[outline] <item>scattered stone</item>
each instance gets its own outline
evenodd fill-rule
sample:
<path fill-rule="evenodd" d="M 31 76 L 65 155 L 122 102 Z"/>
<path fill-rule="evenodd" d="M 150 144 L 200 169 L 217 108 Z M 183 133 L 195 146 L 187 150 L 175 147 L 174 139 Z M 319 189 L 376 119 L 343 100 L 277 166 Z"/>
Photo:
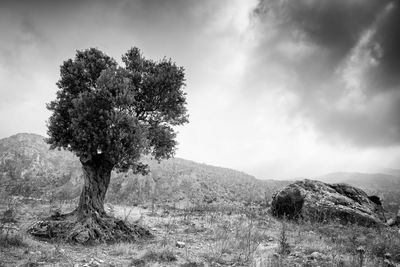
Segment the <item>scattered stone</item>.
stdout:
<path fill-rule="evenodd" d="M 387 225 L 392 226 L 396 226 L 400 225 L 400 208 L 397 214 L 394 218 L 392 218 L 387 221 Z"/>
<path fill-rule="evenodd" d="M 185 243 L 180 241 L 176 241 L 176 247 L 180 248 L 184 248 L 185 247 Z"/>
<path fill-rule="evenodd" d="M 314 252 L 310 254 L 310 258 L 313 259 L 318 260 L 325 259 L 326 257 L 325 255 L 319 252 L 315 252 L 317 251 Z"/>
<path fill-rule="evenodd" d="M 84 231 L 80 232 L 80 233 L 76 235 L 75 240 L 79 243 L 83 244 L 87 242 L 90 238 L 88 231 Z"/>
<path fill-rule="evenodd" d="M 395 226 L 396 222 L 397 221 L 393 218 L 392 218 L 388 220 L 387 223 L 388 226 Z"/>
<path fill-rule="evenodd" d="M 290 254 L 292 256 L 297 258 L 301 257 L 301 253 L 298 252 L 294 252 Z"/>
<path fill-rule="evenodd" d="M 360 254 L 364 254 L 365 252 L 365 248 L 362 246 L 358 246 L 360 247 L 357 247 L 356 251 Z"/>
<path fill-rule="evenodd" d="M 273 237 L 269 237 L 268 241 L 270 242 L 274 241 L 274 238 Z"/>
<path fill-rule="evenodd" d="M 101 264 L 105 262 L 104 261 L 100 259 L 97 259 L 91 258 L 89 262 L 84 264 L 82 267 L 96 267 L 105 266 Z"/>
<path fill-rule="evenodd" d="M 387 267 L 396 267 L 396 264 L 390 261 L 389 259 L 385 259 L 384 262 L 384 266 Z"/>

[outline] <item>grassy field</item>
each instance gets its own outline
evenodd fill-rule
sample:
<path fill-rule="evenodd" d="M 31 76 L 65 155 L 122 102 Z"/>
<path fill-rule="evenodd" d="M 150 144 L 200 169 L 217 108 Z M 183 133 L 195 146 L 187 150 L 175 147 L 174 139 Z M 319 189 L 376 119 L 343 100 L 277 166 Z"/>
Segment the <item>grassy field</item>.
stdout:
<path fill-rule="evenodd" d="M 26 233 L 26 229 L 34 222 L 58 210 L 65 212 L 72 210 L 75 204 L 45 203 L 33 200 L 27 201 L 14 200 L 3 203 L 0 207 L 2 218 L 0 242 L 0 266 L 154 266 L 184 266 L 188 267 L 205 266 L 291 266 L 400 266 L 400 234 L 397 229 L 377 229 L 360 227 L 353 225 L 344 226 L 335 224 L 315 224 L 307 222 L 292 222 L 277 220 L 260 208 L 236 208 L 232 206 L 196 206 L 189 209 L 176 209 L 172 207 L 155 206 L 154 208 L 143 206 L 132 207 L 107 204 L 107 211 L 115 216 L 132 223 L 136 223 L 148 227 L 153 234 L 154 238 L 133 243 L 103 244 L 92 246 L 84 246 L 65 244 L 61 240 L 51 243 L 34 239 Z"/>

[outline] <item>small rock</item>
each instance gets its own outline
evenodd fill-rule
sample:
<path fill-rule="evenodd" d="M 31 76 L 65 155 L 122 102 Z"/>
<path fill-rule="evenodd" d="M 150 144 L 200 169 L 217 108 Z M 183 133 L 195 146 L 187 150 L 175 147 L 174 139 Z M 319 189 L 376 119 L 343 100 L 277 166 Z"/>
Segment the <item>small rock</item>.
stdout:
<path fill-rule="evenodd" d="M 90 237 L 88 231 L 83 231 L 79 233 L 75 238 L 78 243 L 82 243 L 82 244 L 87 242 L 88 241 Z"/>
<path fill-rule="evenodd" d="M 294 252 L 290 254 L 292 256 L 297 258 L 301 257 L 301 253 L 298 252 Z"/>
<path fill-rule="evenodd" d="M 361 254 L 364 254 L 365 252 L 365 248 L 362 246 L 358 246 L 360 247 L 357 247 L 356 251 Z"/>
<path fill-rule="evenodd" d="M 274 241 L 274 238 L 273 237 L 269 237 L 268 241 L 270 242 Z"/>
<path fill-rule="evenodd" d="M 388 220 L 387 223 L 388 226 L 394 226 L 396 224 L 396 220 L 392 218 Z"/>
<path fill-rule="evenodd" d="M 310 254 L 310 256 L 311 259 L 324 259 L 325 257 L 325 255 L 319 252 L 316 252 L 316 251 Z"/>
<path fill-rule="evenodd" d="M 87 262 L 84 266 L 91 267 L 97 267 L 101 265 L 99 264 L 101 264 L 99 260 L 92 258 L 91 258 L 88 264 Z"/>
<path fill-rule="evenodd" d="M 184 248 L 185 247 L 185 243 L 180 241 L 176 241 L 176 247 L 180 248 Z"/>
<path fill-rule="evenodd" d="M 385 266 L 390 267 L 395 267 L 396 265 L 388 259 L 385 259 L 384 262 Z"/>

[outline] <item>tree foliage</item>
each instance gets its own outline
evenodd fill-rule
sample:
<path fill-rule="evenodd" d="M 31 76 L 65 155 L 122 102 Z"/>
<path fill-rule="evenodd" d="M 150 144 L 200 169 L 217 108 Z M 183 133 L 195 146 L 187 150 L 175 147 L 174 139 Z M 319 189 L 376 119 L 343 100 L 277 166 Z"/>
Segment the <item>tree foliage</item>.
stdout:
<path fill-rule="evenodd" d="M 118 170 L 125 171 L 130 168 L 137 172 L 146 173 L 148 167 L 139 161 L 142 154 L 149 154 L 158 160 L 168 158 L 174 154 L 176 144 L 174 126 L 188 122 L 185 94 L 183 90 L 185 80 L 183 67 L 179 67 L 169 59 L 164 59 L 157 61 L 147 59 L 143 56 L 138 48 L 131 48 L 122 58 L 124 67 L 118 65 L 116 61 L 99 50 L 94 48 L 81 51 L 77 51 L 75 58 L 65 61 L 62 65 L 60 71 L 60 79 L 57 84 L 59 88 L 56 99 L 48 104 L 47 108 L 53 112 L 48 123 L 48 142 L 52 148 L 63 148 L 74 152 L 82 161 L 101 155 Z"/>

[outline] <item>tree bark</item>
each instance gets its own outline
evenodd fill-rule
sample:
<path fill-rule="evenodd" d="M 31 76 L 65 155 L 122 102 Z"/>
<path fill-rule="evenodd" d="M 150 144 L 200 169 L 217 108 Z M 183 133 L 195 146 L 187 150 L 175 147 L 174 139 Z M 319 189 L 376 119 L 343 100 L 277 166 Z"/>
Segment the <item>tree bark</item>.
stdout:
<path fill-rule="evenodd" d="M 113 164 L 109 161 L 106 158 L 103 154 L 99 154 L 86 158 L 81 158 L 80 160 L 82 164 L 83 169 L 84 183 L 82 191 L 80 197 L 78 206 L 76 210 L 79 216 L 87 217 L 94 213 L 98 213 L 100 216 L 105 215 L 104 205 L 104 201 L 107 190 L 110 182 L 111 172 L 113 168 Z"/>
<path fill-rule="evenodd" d="M 73 243 L 87 244 L 107 242 L 128 241 L 133 241 L 145 238 L 152 237 L 152 234 L 146 229 L 138 225 L 131 225 L 127 222 L 113 217 L 106 214 L 104 208 L 104 200 L 109 185 L 111 173 L 114 166 L 103 154 L 96 155 L 80 159 L 83 169 L 84 183 L 78 206 L 73 212 L 49 217 L 47 220 L 42 220 L 31 226 L 27 231 L 32 235 L 40 238 L 54 240 L 62 240 Z"/>

